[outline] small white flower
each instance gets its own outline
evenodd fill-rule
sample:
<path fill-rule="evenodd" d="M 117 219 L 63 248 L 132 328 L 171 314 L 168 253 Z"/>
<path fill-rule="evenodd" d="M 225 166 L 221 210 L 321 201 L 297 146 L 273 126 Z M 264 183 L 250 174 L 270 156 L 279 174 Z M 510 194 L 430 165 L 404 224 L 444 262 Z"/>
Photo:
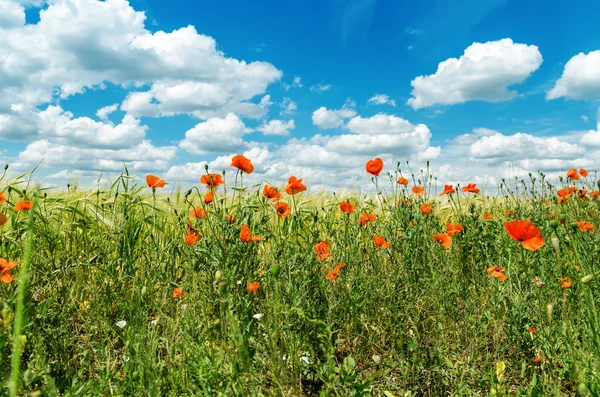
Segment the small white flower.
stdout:
<path fill-rule="evenodd" d="M 151 319 L 150 324 L 155 325 L 156 325 L 158 320 L 156 319 L 153 320 L 152 321 Z"/>
<path fill-rule="evenodd" d="M 126 356 L 123 356 L 123 360 L 126 362 L 129 362 L 130 358 Z"/>
<path fill-rule="evenodd" d="M 117 322 L 116 325 L 117 326 L 122 329 L 123 328 L 125 327 L 127 323 L 126 322 L 125 320 L 121 320 Z"/>
<path fill-rule="evenodd" d="M 377 364 L 379 364 L 381 360 L 381 357 L 378 355 L 373 355 L 372 357 L 373 361 Z"/>
<path fill-rule="evenodd" d="M 288 357 L 287 355 L 283 355 L 282 360 L 285 361 L 289 358 Z"/>
<path fill-rule="evenodd" d="M 305 356 L 301 356 L 303 357 L 300 357 L 300 361 L 304 364 L 308 365 L 310 362 L 309 358 Z"/>
<path fill-rule="evenodd" d="M 262 318 L 265 315 L 262 313 L 256 313 L 258 314 L 254 314 L 253 317 L 254 318 L 258 320 Z"/>
<path fill-rule="evenodd" d="M 237 280 L 236 284 L 239 285 L 243 284 L 242 283 L 242 281 L 241 280 Z"/>

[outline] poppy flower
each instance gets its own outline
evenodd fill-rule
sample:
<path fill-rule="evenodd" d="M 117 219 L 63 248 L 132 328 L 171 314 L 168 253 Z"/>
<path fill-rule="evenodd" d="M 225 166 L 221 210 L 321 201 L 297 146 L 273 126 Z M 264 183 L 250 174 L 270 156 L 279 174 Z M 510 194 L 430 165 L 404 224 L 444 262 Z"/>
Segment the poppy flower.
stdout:
<path fill-rule="evenodd" d="M 160 188 L 164 188 L 165 184 L 166 186 L 166 181 L 165 181 L 154 175 L 149 174 L 146 177 L 147 186 L 153 189 Z"/>
<path fill-rule="evenodd" d="M 336 264 L 336 268 L 339 268 L 340 269 L 347 266 L 346 262 L 340 262 L 340 264 L 339 262 L 337 266 Z"/>
<path fill-rule="evenodd" d="M 379 176 L 384 166 L 384 165 L 383 161 L 379 158 L 374 158 L 376 159 L 370 160 L 366 163 L 366 171 L 370 174 L 374 176 Z"/>
<path fill-rule="evenodd" d="M 569 187 L 568 188 L 569 192 L 572 194 L 578 191 L 578 188 L 575 186 L 571 186 Z"/>
<path fill-rule="evenodd" d="M 431 205 L 427 204 L 422 204 L 420 207 L 421 212 L 426 215 L 431 215 L 432 211 L 432 209 Z"/>
<path fill-rule="evenodd" d="M 0 258 L 0 281 L 1 281 L 6 284 L 10 283 L 13 279 L 13 278 L 10 272 L 11 269 L 17 266 L 17 262 L 13 261 L 8 261 L 4 258 Z"/>
<path fill-rule="evenodd" d="M 6 201 L 6 198 L 2 192 L 0 192 L 0 203 L 2 203 Z"/>
<path fill-rule="evenodd" d="M 207 192 L 204 198 L 204 202 L 205 204 L 209 204 L 213 202 L 213 193 L 209 191 L 210 192 Z"/>
<path fill-rule="evenodd" d="M 284 189 L 287 194 L 292 195 L 305 191 L 307 189 L 305 185 L 302 183 L 302 179 L 298 179 L 294 176 L 290 176 L 289 181 L 288 179 L 288 184 L 285 189 Z"/>
<path fill-rule="evenodd" d="M 199 237 L 199 233 L 193 229 L 194 228 L 189 227 L 184 237 L 184 242 L 185 240 L 186 245 L 191 246 L 195 244 Z"/>
<path fill-rule="evenodd" d="M 589 197 L 593 199 L 599 199 L 600 197 L 600 191 L 593 191 L 589 193 Z"/>
<path fill-rule="evenodd" d="M 175 288 L 172 293 L 173 298 L 177 298 L 185 296 L 186 292 L 184 291 L 179 287 L 177 288 Z"/>
<path fill-rule="evenodd" d="M 558 279 L 561 283 L 559 288 L 566 289 L 572 286 L 572 284 L 570 281 L 571 277 L 569 276 L 565 278 L 558 278 Z"/>
<path fill-rule="evenodd" d="M 579 191 L 578 190 L 577 196 L 582 199 L 586 198 L 587 192 L 587 190 L 583 189 Z"/>
<path fill-rule="evenodd" d="M 535 356 L 533 359 L 533 362 L 537 364 L 537 363 L 541 362 L 541 358 L 539 356 Z"/>
<path fill-rule="evenodd" d="M 374 243 L 375 245 L 384 249 L 387 249 L 391 244 L 390 242 L 386 241 L 384 237 L 382 236 L 375 236 L 373 237 Z"/>
<path fill-rule="evenodd" d="M 443 192 L 440 195 L 440 196 L 449 194 L 453 194 L 456 193 L 456 192 L 452 185 L 445 185 L 444 188 Z"/>
<path fill-rule="evenodd" d="M 476 184 L 471 183 L 461 189 L 463 192 L 467 192 L 477 194 L 481 191 L 480 190 L 479 188 L 476 188 Z"/>
<path fill-rule="evenodd" d="M 433 240 L 439 243 L 444 247 L 446 248 L 450 248 L 452 244 L 452 238 L 446 233 L 437 233 L 439 234 L 434 234 L 432 237 Z"/>
<path fill-rule="evenodd" d="M 412 190 L 413 194 L 418 195 L 420 195 L 424 193 L 425 189 L 425 187 L 423 186 L 413 186 Z"/>
<path fill-rule="evenodd" d="M 333 270 L 329 271 L 326 276 L 326 279 L 332 281 L 336 279 L 340 273 L 340 268 L 339 268 L 336 266 Z"/>
<path fill-rule="evenodd" d="M 397 181 L 397 184 L 407 186 L 409 182 L 407 178 L 401 177 L 399 177 Z"/>
<path fill-rule="evenodd" d="M 487 212 L 484 212 L 483 216 L 485 220 L 491 220 L 493 219 L 493 215 L 490 213 L 486 211 Z"/>
<path fill-rule="evenodd" d="M 318 260 L 322 260 L 330 256 L 329 252 L 330 248 L 329 243 L 326 241 L 322 241 L 315 245 L 314 250 Z"/>
<path fill-rule="evenodd" d="M 196 207 L 190 211 L 189 215 L 193 218 L 205 219 L 207 216 L 206 211 L 201 207 L 198 206 Z"/>
<path fill-rule="evenodd" d="M 504 267 L 501 268 L 497 265 L 487 269 L 487 273 L 500 280 L 501 281 L 503 281 L 507 279 L 507 277 L 504 273 L 505 269 Z"/>
<path fill-rule="evenodd" d="M 252 235 L 252 231 L 251 230 L 248 226 L 247 224 L 243 224 L 240 233 L 240 239 L 244 242 L 253 242 L 262 240 L 261 236 L 256 236 Z"/>
<path fill-rule="evenodd" d="M 8 219 L 4 214 L 0 214 L 0 226 L 2 226 L 7 223 Z"/>
<path fill-rule="evenodd" d="M 289 216 L 291 212 L 289 207 L 287 203 L 283 202 L 278 202 L 274 204 L 274 206 L 275 210 L 279 218 L 281 218 Z"/>
<path fill-rule="evenodd" d="M 350 214 L 354 212 L 355 210 L 355 205 L 348 201 L 344 202 L 341 202 L 340 205 L 340 210 L 344 213 Z"/>
<path fill-rule="evenodd" d="M 360 226 L 364 226 L 368 223 L 371 222 L 375 222 L 377 216 L 375 214 L 367 213 L 362 213 L 361 218 L 356 222 L 362 225 Z"/>
<path fill-rule="evenodd" d="M 580 175 L 576 169 L 575 168 L 571 168 L 567 173 L 567 177 L 572 181 L 575 181 L 580 179 Z"/>
<path fill-rule="evenodd" d="M 586 177 L 590 174 L 589 173 L 586 169 L 582 168 L 580 168 L 579 173 L 581 176 L 585 178 Z"/>
<path fill-rule="evenodd" d="M 577 222 L 577 226 L 580 231 L 583 232 L 593 231 L 595 227 L 591 224 L 589 222 L 581 221 L 579 222 Z"/>
<path fill-rule="evenodd" d="M 226 217 L 226 219 L 227 223 L 231 224 L 235 222 L 235 216 L 232 214 L 228 214 Z"/>
<path fill-rule="evenodd" d="M 29 200 L 22 200 L 15 204 L 15 210 L 20 211 L 27 211 L 32 209 L 33 205 L 33 201 Z"/>
<path fill-rule="evenodd" d="M 522 246 L 527 250 L 534 251 L 544 246 L 545 242 L 544 238 L 541 237 L 541 232 L 535 225 L 528 221 L 520 220 L 517 220 L 505 223 L 505 229 L 507 230 L 509 237 L 517 241 L 521 242 Z"/>
<path fill-rule="evenodd" d="M 513 216 L 514 215 L 514 211 L 512 210 L 506 210 L 505 213 L 505 217 L 508 218 Z"/>
<path fill-rule="evenodd" d="M 534 334 L 537 332 L 535 328 L 534 327 L 530 327 L 528 330 L 529 333 Z"/>
<path fill-rule="evenodd" d="M 248 281 L 246 285 L 246 290 L 250 293 L 254 293 L 259 289 L 260 283 L 258 282 L 252 282 Z"/>
<path fill-rule="evenodd" d="M 206 185 L 207 189 L 215 189 L 219 186 L 225 183 L 221 174 L 206 174 L 201 176 L 200 183 Z"/>
<path fill-rule="evenodd" d="M 283 197 L 282 193 L 278 191 L 275 187 L 267 185 L 265 185 L 263 189 L 263 194 L 268 200 L 273 201 L 277 201 L 283 198 Z"/>
<path fill-rule="evenodd" d="M 232 158 L 232 160 L 231 167 L 235 167 L 239 169 L 243 172 L 247 174 L 251 174 L 254 170 L 254 166 L 253 165 L 249 159 L 242 155 L 237 155 Z"/>
<path fill-rule="evenodd" d="M 448 223 L 446 226 L 447 230 L 448 230 L 447 234 L 451 237 L 452 237 L 456 234 L 464 230 L 464 228 L 462 225 L 458 224 L 454 224 Z"/>

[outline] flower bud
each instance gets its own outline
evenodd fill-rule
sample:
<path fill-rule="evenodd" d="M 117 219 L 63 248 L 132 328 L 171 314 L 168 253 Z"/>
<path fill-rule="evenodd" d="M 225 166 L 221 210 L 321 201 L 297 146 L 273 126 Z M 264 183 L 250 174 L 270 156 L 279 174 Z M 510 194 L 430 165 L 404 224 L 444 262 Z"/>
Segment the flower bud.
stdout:
<path fill-rule="evenodd" d="M 550 221 L 550 226 L 554 229 L 555 229 L 559 226 L 559 222 L 557 220 L 554 220 Z"/>
<path fill-rule="evenodd" d="M 270 270 L 271 274 L 275 277 L 276 277 L 280 274 L 281 270 L 281 267 L 278 265 L 273 265 Z"/>
<path fill-rule="evenodd" d="M 582 283 L 586 284 L 590 282 L 594 279 L 594 275 L 593 274 L 589 274 L 589 275 L 584 276 L 581 280 Z"/>

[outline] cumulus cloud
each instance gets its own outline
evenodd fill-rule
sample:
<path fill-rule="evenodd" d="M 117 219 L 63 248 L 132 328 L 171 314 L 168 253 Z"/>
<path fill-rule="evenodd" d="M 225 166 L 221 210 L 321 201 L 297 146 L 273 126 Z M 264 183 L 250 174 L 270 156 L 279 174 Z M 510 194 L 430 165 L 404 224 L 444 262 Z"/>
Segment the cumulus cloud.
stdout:
<path fill-rule="evenodd" d="M 282 109 L 280 114 L 283 115 L 289 115 L 294 114 L 297 110 L 298 108 L 296 103 L 289 98 L 285 97 L 287 98 L 283 98 L 283 100 L 281 104 L 280 103 L 280 108 Z"/>
<path fill-rule="evenodd" d="M 178 147 L 190 153 L 197 154 L 232 152 L 243 150 L 247 144 L 242 137 L 250 131 L 239 117 L 233 113 L 229 113 L 225 118 L 211 118 L 204 122 L 199 123 L 194 127 L 185 133 L 185 139 L 180 142 Z"/>
<path fill-rule="evenodd" d="M 320 93 L 330 90 L 332 87 L 332 85 L 330 84 L 319 84 L 321 83 L 310 86 L 310 90 L 311 92 Z"/>
<path fill-rule="evenodd" d="M 287 122 L 283 120 L 270 120 L 268 123 L 264 124 L 256 129 L 261 132 L 265 135 L 275 135 L 284 136 L 289 135 L 289 132 L 295 128 L 295 124 L 294 120 L 288 120 Z"/>
<path fill-rule="evenodd" d="M 291 84 L 289 84 L 283 83 L 284 88 L 287 92 L 288 91 L 293 88 L 302 88 L 303 86 L 301 80 L 301 78 L 297 76 L 295 76 Z"/>
<path fill-rule="evenodd" d="M 515 43 L 508 38 L 484 43 L 474 43 L 466 49 L 460 58 L 451 58 L 440 63 L 435 74 L 416 77 L 411 83 L 413 97 L 408 100 L 408 104 L 415 109 L 438 105 L 446 105 L 478 100 L 493 102 L 498 102 L 512 99 L 517 93 L 509 89 L 510 86 L 521 83 L 540 67 L 543 60 L 537 46 Z"/>
<path fill-rule="evenodd" d="M 376 94 L 368 100 L 367 103 L 375 105 L 389 105 L 395 107 L 396 105 L 396 101 L 392 99 L 387 95 L 383 94 Z"/>
<path fill-rule="evenodd" d="M 546 93 L 546 99 L 554 99 L 562 97 L 567 97 L 573 99 L 584 99 L 592 97 L 600 96 L 600 49 L 587 54 L 581 53 L 571 58 L 565 66 L 562 75 L 552 88 Z"/>
<path fill-rule="evenodd" d="M 119 106 L 119 104 L 115 104 L 107 106 L 101 108 L 96 112 L 96 116 L 100 119 L 103 120 L 107 120 L 109 115 L 117 110 Z"/>
<path fill-rule="evenodd" d="M 313 112 L 312 118 L 313 124 L 321 129 L 331 129 L 341 127 L 347 119 L 353 117 L 357 114 L 356 111 L 349 106 L 345 105 L 345 106 L 338 110 L 330 110 L 325 107 L 321 107 Z"/>

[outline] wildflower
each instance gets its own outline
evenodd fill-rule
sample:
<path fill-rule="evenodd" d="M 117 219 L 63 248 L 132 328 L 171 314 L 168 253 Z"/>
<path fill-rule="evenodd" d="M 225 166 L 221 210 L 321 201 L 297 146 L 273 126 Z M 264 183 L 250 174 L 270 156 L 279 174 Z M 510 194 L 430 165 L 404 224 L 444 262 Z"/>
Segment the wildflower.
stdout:
<path fill-rule="evenodd" d="M 165 181 L 154 175 L 149 174 L 146 177 L 147 186 L 153 189 L 160 188 L 164 188 L 165 184 L 166 186 L 166 181 Z"/>
<path fill-rule="evenodd" d="M 329 243 L 326 241 L 322 241 L 318 243 L 317 243 L 314 248 L 314 252 L 316 253 L 317 257 L 318 260 L 322 260 L 330 256 L 329 252 L 330 248 Z"/>
<path fill-rule="evenodd" d="M 505 213 L 505 217 L 508 218 L 513 216 L 514 215 L 514 211 L 512 210 L 506 210 Z"/>
<path fill-rule="evenodd" d="M 381 360 L 381 357 L 378 355 L 373 355 L 372 358 L 375 363 L 375 364 L 379 364 Z"/>
<path fill-rule="evenodd" d="M 529 333 L 534 334 L 537 332 L 535 328 L 534 327 L 530 327 L 528 330 Z"/>
<path fill-rule="evenodd" d="M 339 268 L 340 269 L 347 266 L 346 262 L 340 262 L 340 264 L 339 262 L 337 266 L 336 264 L 336 268 Z"/>
<path fill-rule="evenodd" d="M 409 182 L 407 178 L 401 177 L 399 177 L 397 181 L 397 184 L 407 186 Z"/>
<path fill-rule="evenodd" d="M 379 158 L 374 158 L 376 159 L 370 160 L 366 163 L 366 171 L 370 174 L 374 176 L 379 176 L 384 166 L 384 165 L 383 161 Z"/>
<path fill-rule="evenodd" d="M 437 233 L 439 234 L 434 234 L 432 237 L 433 240 L 439 243 L 444 247 L 446 248 L 450 248 L 452 244 L 452 238 L 446 233 Z"/>
<path fill-rule="evenodd" d="M 199 233 L 197 231 L 190 227 L 189 226 L 184 237 L 184 242 L 185 240 L 186 245 L 191 246 L 196 243 L 199 237 Z"/>
<path fill-rule="evenodd" d="M 0 192 L 0 203 L 2 203 L 6 201 L 6 198 L 2 192 Z"/>
<path fill-rule="evenodd" d="M 2 226 L 7 223 L 8 219 L 5 214 L 0 214 L 0 226 Z"/>
<path fill-rule="evenodd" d="M 275 187 L 267 185 L 265 185 L 263 189 L 263 194 L 268 200 L 273 201 L 277 201 L 283 198 L 283 197 L 282 193 L 278 191 Z"/>
<path fill-rule="evenodd" d="M 260 241 L 262 238 L 260 236 L 256 236 L 252 235 L 252 231 L 251 230 L 248 226 L 247 224 L 243 224 L 240 233 L 240 239 L 244 242 L 249 242 Z"/>
<path fill-rule="evenodd" d="M 390 242 L 386 241 L 384 237 L 382 236 L 375 236 L 373 237 L 374 243 L 375 245 L 384 249 L 387 249 L 391 244 Z"/>
<path fill-rule="evenodd" d="M 449 223 L 445 225 L 448 231 L 447 234 L 451 237 L 452 237 L 456 234 L 464 230 L 464 228 L 462 225 L 458 224 L 453 224 Z"/>
<path fill-rule="evenodd" d="M 201 176 L 200 183 L 206 185 L 207 189 L 215 189 L 219 186 L 225 183 L 221 174 L 206 174 Z"/>
<path fill-rule="evenodd" d="M 600 197 L 600 191 L 592 191 L 589 193 L 589 197 L 593 199 L 599 199 Z"/>
<path fill-rule="evenodd" d="M 289 181 L 288 179 L 288 184 L 285 189 L 284 189 L 287 194 L 292 195 L 305 191 L 307 189 L 305 185 L 302 183 L 302 179 L 298 179 L 294 176 L 290 176 Z"/>
<path fill-rule="evenodd" d="M 587 190 L 583 189 L 579 191 L 578 192 L 577 194 L 578 198 L 582 199 L 586 198 Z"/>
<path fill-rule="evenodd" d="M 301 356 L 303 357 L 300 357 L 300 362 L 301 362 L 306 365 L 308 365 L 310 362 L 309 358 L 305 356 Z"/>
<path fill-rule="evenodd" d="M 420 207 L 421 212 L 426 215 L 431 215 L 432 211 L 432 209 L 431 205 L 427 204 L 422 204 Z"/>
<path fill-rule="evenodd" d="M 174 289 L 172 294 L 173 298 L 177 298 L 185 296 L 186 292 L 184 291 L 179 287 L 178 287 Z"/>
<path fill-rule="evenodd" d="M 6 284 L 12 282 L 13 278 L 10 272 L 11 269 L 17 266 L 17 262 L 13 261 L 8 261 L 4 258 L 0 258 L 0 281 L 1 281 Z"/>
<path fill-rule="evenodd" d="M 540 288 L 545 285 L 545 282 L 541 280 L 539 276 L 536 276 L 532 281 L 532 283 L 535 283 L 538 288 Z"/>
<path fill-rule="evenodd" d="M 539 356 L 535 356 L 533 359 L 533 362 L 537 364 L 537 363 L 541 362 L 541 358 Z"/>
<path fill-rule="evenodd" d="M 121 320 L 119 321 L 115 324 L 117 327 L 121 328 L 121 329 L 125 327 L 127 323 L 126 322 L 125 320 Z"/>
<path fill-rule="evenodd" d="M 580 168 L 579 173 L 581 176 L 585 178 L 586 177 L 590 174 L 589 173 L 586 169 L 582 168 Z"/>
<path fill-rule="evenodd" d="M 511 238 L 522 243 L 523 248 L 532 251 L 534 251 L 544 246 L 545 242 L 544 238 L 541 237 L 541 232 L 535 225 L 528 221 L 518 220 L 505 223 L 505 228 Z"/>
<path fill-rule="evenodd" d="M 235 167 L 239 169 L 243 172 L 247 174 L 251 174 L 254 170 L 254 166 L 253 165 L 249 159 L 242 155 L 237 155 L 232 158 L 231 167 Z"/>
<path fill-rule="evenodd" d="M 20 211 L 27 211 L 32 209 L 33 205 L 33 201 L 29 200 L 22 200 L 15 204 L 15 210 Z"/>
<path fill-rule="evenodd" d="M 418 195 L 422 195 L 424 193 L 425 189 L 425 187 L 423 186 L 413 186 L 412 190 L 413 194 Z"/>
<path fill-rule="evenodd" d="M 213 193 L 210 191 L 208 191 L 205 196 L 204 198 L 204 202 L 205 204 L 209 204 L 213 202 Z"/>
<path fill-rule="evenodd" d="M 265 315 L 262 313 L 256 313 L 258 314 L 254 314 L 252 317 L 258 320 L 260 319 Z"/>
<path fill-rule="evenodd" d="M 461 189 L 463 192 L 467 192 L 477 194 L 481 191 L 480 190 L 479 188 L 476 188 L 476 184 L 473 184 L 471 183 Z"/>
<path fill-rule="evenodd" d="M 453 194 L 456 193 L 456 192 L 452 185 L 445 185 L 444 188 L 443 192 L 440 195 L 440 196 L 449 194 Z"/>
<path fill-rule="evenodd" d="M 354 212 L 355 210 L 355 205 L 348 201 L 344 202 L 341 202 L 340 205 L 340 210 L 344 213 L 350 214 Z"/>
<path fill-rule="evenodd" d="M 226 217 L 226 219 L 227 223 L 231 224 L 235 222 L 235 215 L 231 214 L 228 214 Z"/>
<path fill-rule="evenodd" d="M 326 279 L 331 281 L 335 280 L 338 276 L 340 272 L 340 269 L 336 267 L 337 268 L 335 268 L 327 273 L 326 278 Z"/>
<path fill-rule="evenodd" d="M 567 177 L 572 181 L 575 181 L 580 179 L 580 175 L 575 168 L 571 168 L 567 173 Z"/>
<path fill-rule="evenodd" d="M 487 273 L 491 275 L 501 281 L 507 280 L 507 276 L 504 274 L 505 268 L 501 268 L 497 265 L 487 269 Z"/>
<path fill-rule="evenodd" d="M 361 226 L 365 226 L 367 223 L 375 221 L 377 216 L 375 214 L 367 213 L 362 213 L 361 218 L 356 222 L 361 224 Z"/>
<path fill-rule="evenodd" d="M 569 276 L 565 278 L 558 278 L 558 279 L 561 283 L 559 288 L 566 289 L 572 286 L 572 284 L 570 280 L 572 278 Z"/>
<path fill-rule="evenodd" d="M 198 206 L 196 207 L 190 211 L 189 215 L 193 218 L 205 219 L 207 216 L 206 211 L 201 207 Z"/>
<path fill-rule="evenodd" d="M 484 212 L 483 216 L 485 220 L 491 220 L 493 219 L 493 215 L 490 213 L 486 211 L 487 212 Z"/>
<path fill-rule="evenodd" d="M 577 222 L 577 226 L 580 231 L 583 232 L 593 231 L 595 227 L 591 224 L 589 222 L 581 221 L 579 222 Z"/>
<path fill-rule="evenodd" d="M 281 218 L 289 216 L 291 212 L 289 207 L 287 203 L 283 202 L 278 202 L 274 204 L 274 207 L 278 217 Z"/>
<path fill-rule="evenodd" d="M 259 289 L 260 283 L 258 282 L 252 282 L 248 281 L 246 285 L 246 290 L 250 293 L 254 293 Z"/>

